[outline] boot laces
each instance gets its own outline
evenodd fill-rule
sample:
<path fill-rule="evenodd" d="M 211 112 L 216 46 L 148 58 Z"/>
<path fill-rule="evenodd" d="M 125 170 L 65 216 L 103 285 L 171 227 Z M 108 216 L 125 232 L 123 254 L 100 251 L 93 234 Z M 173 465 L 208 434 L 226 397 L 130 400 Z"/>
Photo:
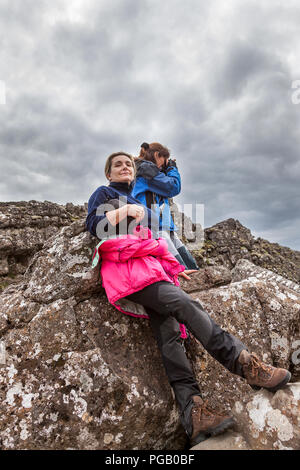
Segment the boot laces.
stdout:
<path fill-rule="evenodd" d="M 199 414 L 199 421 L 202 417 L 202 415 L 211 416 L 215 415 L 219 416 L 223 416 L 225 415 L 215 410 L 212 410 L 208 405 L 208 400 L 205 400 L 202 404 L 200 403 L 195 403 L 194 408 L 193 406 L 192 413 L 195 414 Z"/>
<path fill-rule="evenodd" d="M 249 363 L 250 371 L 250 375 L 257 379 L 260 372 L 266 374 L 264 375 L 271 376 L 273 367 L 263 363 L 255 353 L 252 353 L 250 357 L 250 365 Z"/>

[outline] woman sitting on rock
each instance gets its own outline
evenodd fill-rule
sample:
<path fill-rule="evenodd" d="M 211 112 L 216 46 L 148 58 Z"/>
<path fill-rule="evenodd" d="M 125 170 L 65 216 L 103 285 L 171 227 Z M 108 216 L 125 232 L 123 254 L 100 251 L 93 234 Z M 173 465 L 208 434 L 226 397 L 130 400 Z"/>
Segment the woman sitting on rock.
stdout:
<path fill-rule="evenodd" d="M 135 173 L 134 157 L 122 152 L 117 152 L 108 157 L 105 168 L 105 174 L 110 182 L 108 186 L 101 186 L 91 196 L 88 206 L 87 227 L 91 233 L 101 239 L 94 254 L 94 261 L 101 258 L 101 277 L 109 302 L 123 312 L 138 316 L 138 309 L 142 305 L 148 318 L 162 356 L 163 364 L 180 409 L 181 422 L 193 446 L 210 436 L 221 433 L 233 425 L 233 418 L 229 415 L 217 413 L 209 408 L 202 398 L 199 386 L 195 378 L 181 342 L 184 331 L 178 324 L 185 325 L 200 342 L 210 355 L 231 372 L 242 377 L 253 387 L 263 387 L 273 392 L 284 386 L 290 379 L 291 375 L 289 371 L 263 363 L 254 353 L 248 352 L 247 347 L 238 339 L 218 326 L 203 308 L 200 303 L 195 301 L 179 287 L 178 276 L 188 277 L 185 273 L 185 267 L 179 263 L 169 251 L 166 241 L 161 238 L 153 238 L 151 229 L 156 217 L 149 210 L 132 197 L 131 191 Z"/>

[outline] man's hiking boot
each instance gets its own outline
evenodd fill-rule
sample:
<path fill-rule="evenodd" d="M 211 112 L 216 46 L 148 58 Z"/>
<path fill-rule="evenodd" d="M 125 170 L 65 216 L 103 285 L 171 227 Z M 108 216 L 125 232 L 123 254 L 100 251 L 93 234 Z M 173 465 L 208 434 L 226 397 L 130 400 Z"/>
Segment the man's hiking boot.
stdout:
<path fill-rule="evenodd" d="M 291 377 L 291 373 L 287 370 L 282 368 L 277 368 L 262 362 L 256 354 L 243 350 L 240 355 L 238 360 L 242 364 L 242 368 L 244 376 L 248 383 L 254 390 L 258 390 L 262 387 L 274 393 L 288 383 Z"/>
<path fill-rule="evenodd" d="M 194 404 L 191 413 L 191 417 L 193 429 L 192 434 L 190 438 L 190 443 L 191 447 L 213 436 L 223 433 L 228 428 L 233 426 L 234 422 L 233 417 L 226 415 L 218 413 L 208 408 L 207 401 L 203 401 L 203 399 L 199 396 L 194 396 L 192 397 Z"/>

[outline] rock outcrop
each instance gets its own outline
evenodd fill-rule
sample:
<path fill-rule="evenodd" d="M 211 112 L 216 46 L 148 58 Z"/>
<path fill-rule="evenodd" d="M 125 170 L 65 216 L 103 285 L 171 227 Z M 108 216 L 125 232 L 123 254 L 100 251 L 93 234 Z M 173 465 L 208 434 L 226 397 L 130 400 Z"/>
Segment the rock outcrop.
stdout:
<path fill-rule="evenodd" d="M 216 265 L 226 266 L 231 270 L 240 259 L 246 259 L 259 266 L 271 270 L 280 275 L 296 282 L 300 282 L 300 252 L 260 238 L 255 239 L 250 230 L 242 225 L 239 221 L 232 218 L 223 221 L 205 229 L 202 228 L 200 224 L 193 223 L 189 217 L 179 211 L 175 203 L 171 202 L 171 210 L 176 224 L 181 230 L 181 236 L 185 243 L 194 254 L 200 267 Z"/>
<path fill-rule="evenodd" d="M 195 252 L 196 259 L 201 267 L 208 265 L 222 265 L 232 269 L 240 259 L 246 259 L 263 268 L 271 270 L 280 275 L 295 282 L 300 282 L 300 252 L 260 238 L 255 239 L 252 235 L 249 229 L 241 225 L 239 221 L 232 219 L 228 219 L 204 230 L 204 242 L 202 247 Z"/>
<path fill-rule="evenodd" d="M 0 340 L 6 349 L 6 361 L 1 370 L 0 387 L 1 395 L 0 434 L 1 446 L 5 449 L 103 449 L 164 448 L 184 445 L 185 437 L 179 425 L 176 409 L 147 320 L 137 320 L 121 314 L 108 304 L 96 272 L 90 276 L 90 263 L 95 241 L 85 230 L 83 222 L 76 222 L 47 240 L 43 248 L 34 256 L 21 284 L 8 287 L 0 297 Z"/>
<path fill-rule="evenodd" d="M 265 390 L 262 390 L 254 394 L 251 399 L 246 401 L 242 399 L 236 402 L 232 412 L 236 418 L 237 428 L 247 441 L 251 448 L 262 450 L 289 450 L 300 449 L 300 383 L 290 383 L 283 389 L 273 394 Z"/>
<path fill-rule="evenodd" d="M 240 259 L 247 259 L 258 266 L 271 270 L 295 282 L 300 282 L 300 252 L 259 238 L 255 239 L 249 230 L 234 219 L 228 219 L 204 230 L 201 226 L 192 222 L 190 218 L 180 212 L 173 202 L 171 206 L 177 227 L 182 227 L 182 239 L 194 253 L 200 267 L 213 266 L 224 266 L 231 270 Z M 75 221 L 85 217 L 87 212 L 87 204 L 80 206 L 69 203 L 62 205 L 49 202 L 29 201 L 0 203 L 0 292 L 9 285 L 21 281 L 24 274 L 33 255 L 41 249 L 45 241 L 63 227 L 69 225 Z M 198 243 L 192 243 L 195 238 Z"/>
<path fill-rule="evenodd" d="M 33 255 L 42 248 L 44 242 L 51 236 L 56 233 L 64 226 L 70 225 L 73 221 L 85 215 L 86 210 L 85 206 L 76 206 L 71 203 L 69 203 L 64 206 L 50 202 L 28 201 L 30 202 L 21 201 L 19 202 L 0 202 L 0 291 L 10 284 L 20 281 Z"/>
<path fill-rule="evenodd" d="M 253 449 L 260 450 L 289 450 L 300 449 L 300 382 L 288 384 L 284 389 L 280 390 L 273 394 L 265 390 L 258 391 L 249 399 L 243 398 L 235 403 L 232 411 L 236 421 L 235 429 L 213 438 L 208 439 L 194 447 L 192 450 L 249 450 Z"/>
<path fill-rule="evenodd" d="M 3 449 L 183 449 L 186 439 L 179 422 L 178 413 L 148 321 L 125 316 L 109 305 L 99 280 L 99 272 L 90 270 L 90 263 L 96 240 L 85 231 L 84 220 L 80 219 L 50 235 L 41 248 L 31 257 L 26 271 L 21 281 L 6 288 L 0 296 L 0 345 L 5 346 L 6 357 L 0 370 L 0 442 Z M 194 274 L 191 283 L 182 282 L 182 287 L 201 303 L 220 325 L 241 338 L 249 348 L 271 363 L 289 368 L 293 375 L 293 381 L 300 380 L 297 347 L 299 351 L 300 297 L 298 285 L 263 269 L 259 269 L 249 261 L 239 260 L 231 272 L 227 266 L 208 266 Z M 294 447 L 298 445 L 299 403 L 293 394 L 290 411 L 280 407 L 280 413 L 286 416 L 293 427 L 293 440 L 283 440 L 278 435 L 272 440 L 268 434 L 268 428 L 256 429 L 245 423 L 250 410 L 264 405 L 266 395 L 262 392 L 255 393 L 240 377 L 232 375 L 207 354 L 195 338 L 191 336 L 185 345 L 201 387 L 203 395 L 214 406 L 234 410 L 236 406 L 237 432 L 251 449 L 261 448 L 261 439 L 265 439 L 264 448 Z M 276 411 L 279 402 L 273 398 L 265 418 L 266 426 L 277 417 L 284 420 Z M 282 393 L 290 394 L 288 386 Z"/>
<path fill-rule="evenodd" d="M 0 296 L 0 363 L 2 358 L 0 389 L 1 402 L 0 437 L 2 449 L 178 449 L 185 445 L 185 437 L 178 421 L 178 413 L 147 321 L 123 316 L 108 304 L 97 271 L 90 271 L 90 261 L 96 241 L 85 231 L 84 220 L 87 206 L 61 205 L 45 202 L 0 203 L 0 276 L 2 289 L 12 283 Z M 205 230 L 202 248 L 194 253 L 203 269 L 194 274 L 191 281 L 182 281 L 182 288 L 200 301 L 219 324 L 241 338 L 249 348 L 271 363 L 289 368 L 293 375 L 293 382 L 300 381 L 300 307 L 299 266 L 300 253 L 260 239 L 255 240 L 250 231 L 235 220 L 230 219 Z M 230 374 L 207 354 L 191 335 L 185 345 L 204 395 L 211 404 L 234 410 L 237 422 L 235 431 L 213 440 L 232 449 L 235 444 L 241 448 L 298 448 L 299 402 L 298 384 L 293 384 L 273 396 L 267 392 L 254 393 L 241 379 Z M 188 218 L 177 213 L 190 232 L 196 229 Z M 257 417 L 264 413 L 264 425 L 257 426 Z M 202 444 L 203 448 L 215 445 L 209 440 Z"/>

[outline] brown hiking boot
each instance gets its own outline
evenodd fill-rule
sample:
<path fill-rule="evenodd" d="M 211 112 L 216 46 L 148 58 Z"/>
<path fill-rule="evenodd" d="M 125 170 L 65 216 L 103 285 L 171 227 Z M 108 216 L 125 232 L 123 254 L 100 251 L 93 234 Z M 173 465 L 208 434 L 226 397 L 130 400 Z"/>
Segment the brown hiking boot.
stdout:
<path fill-rule="evenodd" d="M 256 390 L 262 387 L 272 392 L 275 392 L 281 388 L 287 383 L 288 383 L 291 377 L 291 373 L 287 370 L 282 368 L 277 368 L 267 364 L 260 360 L 258 356 L 254 353 L 250 353 L 244 349 L 240 355 L 238 360 L 242 364 L 242 368 L 244 376 L 248 383 L 252 388 Z"/>
<path fill-rule="evenodd" d="M 192 434 L 190 438 L 190 443 L 191 447 L 207 439 L 212 436 L 223 433 L 228 428 L 233 426 L 234 422 L 233 418 L 229 415 L 220 414 L 208 408 L 207 401 L 203 401 L 203 399 L 199 396 L 193 396 L 194 405 L 191 412 L 191 417 L 193 429 Z"/>

